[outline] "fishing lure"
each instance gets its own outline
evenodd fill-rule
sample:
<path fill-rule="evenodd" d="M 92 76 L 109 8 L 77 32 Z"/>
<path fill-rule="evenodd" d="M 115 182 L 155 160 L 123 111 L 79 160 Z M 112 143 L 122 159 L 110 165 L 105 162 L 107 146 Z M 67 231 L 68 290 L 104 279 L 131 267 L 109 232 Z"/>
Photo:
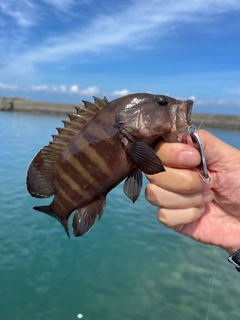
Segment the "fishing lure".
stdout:
<path fill-rule="evenodd" d="M 211 179 L 211 178 L 209 175 L 206 162 L 205 154 L 203 144 L 199 135 L 198 134 L 194 125 L 190 125 L 188 128 L 188 131 L 190 134 L 198 144 L 200 149 L 201 156 L 203 169 L 203 174 L 200 174 L 200 176 L 202 179 L 204 183 L 210 183 Z"/>

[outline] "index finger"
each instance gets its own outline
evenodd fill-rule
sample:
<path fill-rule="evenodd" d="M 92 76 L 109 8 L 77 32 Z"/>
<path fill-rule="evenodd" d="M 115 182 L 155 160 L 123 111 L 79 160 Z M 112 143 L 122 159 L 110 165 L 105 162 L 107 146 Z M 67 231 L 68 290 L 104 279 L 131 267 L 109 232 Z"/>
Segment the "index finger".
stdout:
<path fill-rule="evenodd" d="M 203 189 L 210 188 L 210 184 L 206 185 L 200 177 L 199 172 L 195 169 L 191 168 L 191 169 L 183 169 L 176 168 L 166 167 L 166 172 L 161 172 L 157 174 L 151 175 L 146 175 L 146 176 L 150 183 L 154 184 L 168 191 L 173 192 L 184 194 L 194 193 L 199 192 Z"/>

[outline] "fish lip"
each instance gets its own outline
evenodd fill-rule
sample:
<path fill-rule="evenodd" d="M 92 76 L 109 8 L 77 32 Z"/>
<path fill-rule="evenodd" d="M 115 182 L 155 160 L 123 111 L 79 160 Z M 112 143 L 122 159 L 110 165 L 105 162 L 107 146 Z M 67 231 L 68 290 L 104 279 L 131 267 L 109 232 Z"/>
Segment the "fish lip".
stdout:
<path fill-rule="evenodd" d="M 191 119 L 193 106 L 193 102 L 194 104 L 193 100 L 187 100 L 187 110 L 186 119 L 188 124 L 190 125 L 192 124 Z"/>
<path fill-rule="evenodd" d="M 177 139 L 179 143 L 189 144 L 188 143 L 190 135 L 188 131 L 187 130 L 183 132 L 178 134 L 178 138 Z"/>
<path fill-rule="evenodd" d="M 174 116 L 172 122 L 172 127 L 170 132 L 166 134 L 162 135 L 163 139 L 167 142 L 175 142 L 186 143 L 188 139 L 189 134 L 188 132 L 188 128 L 191 124 L 191 117 L 192 113 L 193 101 L 191 100 L 185 100 L 181 101 L 177 101 L 177 103 L 173 106 L 173 110 Z"/>
<path fill-rule="evenodd" d="M 182 133 L 185 133 L 188 129 L 188 128 L 191 124 L 191 118 L 192 114 L 193 102 L 192 100 L 185 100 L 180 102 L 176 111 L 176 130 L 179 134 L 180 142 L 182 139 Z"/>

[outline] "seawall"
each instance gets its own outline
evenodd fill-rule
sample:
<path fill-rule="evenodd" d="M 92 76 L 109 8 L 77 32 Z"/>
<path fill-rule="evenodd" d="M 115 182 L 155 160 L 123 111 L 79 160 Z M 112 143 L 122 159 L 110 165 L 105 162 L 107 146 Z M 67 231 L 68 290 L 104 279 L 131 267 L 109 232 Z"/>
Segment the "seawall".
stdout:
<path fill-rule="evenodd" d="M 33 101 L 28 99 L 20 98 L 12 98 L 0 97 L 0 111 L 28 112 L 50 114 L 60 114 L 74 113 L 75 111 L 74 106 L 80 106 L 82 105 L 59 103 L 54 103 Z M 203 127 L 223 128 L 228 129 L 240 129 L 240 116 L 236 116 L 213 114 L 205 114 L 193 113 L 192 118 L 192 122 L 197 128 L 201 123 Z"/>
<path fill-rule="evenodd" d="M 0 98 L 0 110 L 5 111 L 11 111 L 32 112 L 36 113 L 55 114 L 65 114 L 70 112 L 70 113 L 74 112 L 74 108 L 75 104 L 55 103 L 43 102 L 28 100 L 30 99 L 16 98 Z"/>

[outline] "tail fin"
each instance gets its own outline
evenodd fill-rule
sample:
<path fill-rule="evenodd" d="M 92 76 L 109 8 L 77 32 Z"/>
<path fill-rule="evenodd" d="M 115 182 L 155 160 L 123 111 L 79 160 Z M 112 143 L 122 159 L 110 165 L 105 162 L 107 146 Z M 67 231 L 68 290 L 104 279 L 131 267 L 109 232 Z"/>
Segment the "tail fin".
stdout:
<path fill-rule="evenodd" d="M 45 213 L 57 219 L 62 225 L 64 229 L 67 234 L 68 238 L 70 238 L 70 236 L 68 228 L 68 220 L 64 218 L 60 217 L 54 213 L 51 209 L 51 205 L 46 205 L 48 206 L 39 206 L 32 208 L 34 209 L 41 212 Z"/>

